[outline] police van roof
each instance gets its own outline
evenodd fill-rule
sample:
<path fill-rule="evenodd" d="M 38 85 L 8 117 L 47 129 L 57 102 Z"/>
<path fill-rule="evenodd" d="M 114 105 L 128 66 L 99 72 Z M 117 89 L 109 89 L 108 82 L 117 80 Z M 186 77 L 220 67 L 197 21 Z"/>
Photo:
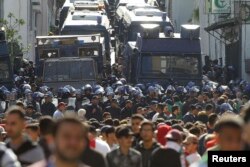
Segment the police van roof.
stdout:
<path fill-rule="evenodd" d="M 100 43 L 101 39 L 102 41 L 100 34 L 93 34 L 89 35 L 68 35 L 52 36 L 38 36 L 36 37 L 37 41 L 37 45 L 51 45 L 55 43 L 56 42 L 61 41 L 65 43 L 70 43 L 70 42 L 74 43 L 76 41 L 83 41 L 85 43 Z"/>
<path fill-rule="evenodd" d="M 145 4 L 145 0 L 136 0 L 137 1 L 135 2 L 135 0 L 121 0 L 120 1 L 118 5 L 119 6 L 125 6 L 129 3 L 135 3 L 140 4 L 138 3 Z"/>
<path fill-rule="evenodd" d="M 80 11 L 75 11 L 70 13 L 69 13 L 64 23 L 63 27 L 70 26 L 75 26 L 92 25 L 98 25 L 98 17 L 101 17 L 101 21 L 102 21 L 100 25 L 101 25 L 107 28 L 109 27 L 109 21 L 106 15 L 103 15 L 99 12 Z"/>
<path fill-rule="evenodd" d="M 157 7 L 153 6 L 152 6 L 148 4 L 144 3 L 138 3 L 140 4 L 136 3 L 130 3 L 125 6 L 122 6 L 118 7 L 117 12 L 116 10 L 116 15 L 120 17 L 124 17 L 123 16 L 126 11 L 130 11 L 140 8 L 149 9 L 153 9 Z"/>
<path fill-rule="evenodd" d="M 163 18 L 164 12 L 162 12 L 158 9 L 149 9 L 139 8 L 132 11 L 126 11 L 124 14 L 124 20 L 129 24 L 131 24 L 133 22 L 151 22 L 149 21 L 156 22 L 170 22 L 170 20 L 166 15 L 165 21 Z"/>

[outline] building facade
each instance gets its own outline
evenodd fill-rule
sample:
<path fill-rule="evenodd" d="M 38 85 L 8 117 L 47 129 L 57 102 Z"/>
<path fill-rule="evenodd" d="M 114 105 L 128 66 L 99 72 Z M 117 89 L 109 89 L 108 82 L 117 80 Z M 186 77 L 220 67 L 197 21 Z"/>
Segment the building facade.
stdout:
<path fill-rule="evenodd" d="M 200 26 L 201 46 L 204 56 L 209 56 L 210 60 L 218 59 L 220 65 L 225 68 L 232 68 L 235 74 L 235 79 L 242 79 L 250 81 L 250 29 L 250 1 L 248 0 L 240 1 L 242 0 L 200 0 L 199 8 L 200 18 Z M 228 7 L 229 11 L 217 12 L 213 7 L 218 3 L 222 6 L 228 3 Z"/>
<path fill-rule="evenodd" d="M 13 13 L 18 19 L 22 19 L 26 22 L 25 23 L 24 25 L 19 27 L 19 33 L 21 36 L 24 47 L 28 47 L 30 48 L 28 52 L 24 54 L 24 58 L 34 61 L 35 59 L 35 39 L 37 35 L 46 35 L 48 34 L 50 30 L 50 26 L 53 26 L 55 21 L 54 21 L 56 16 L 55 12 L 56 0 L 0 0 L 0 6 L 1 4 L 3 9 L 4 10 L 0 10 L 0 17 L 1 15 L 1 11 L 2 11 L 3 18 L 7 18 L 7 17 L 9 13 Z"/>

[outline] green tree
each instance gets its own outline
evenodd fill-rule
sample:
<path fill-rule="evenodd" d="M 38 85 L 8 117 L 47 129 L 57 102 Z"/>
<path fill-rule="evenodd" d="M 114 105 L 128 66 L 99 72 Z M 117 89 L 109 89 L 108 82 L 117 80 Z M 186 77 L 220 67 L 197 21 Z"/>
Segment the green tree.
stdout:
<path fill-rule="evenodd" d="M 0 19 L 0 23 L 5 30 L 6 37 L 9 47 L 10 55 L 11 55 L 13 59 L 16 55 L 28 52 L 29 48 L 29 47 L 26 48 L 24 47 L 22 41 L 21 43 L 22 38 L 18 31 L 20 27 L 24 25 L 25 23 L 26 22 L 22 19 L 18 19 L 13 13 L 9 13 L 7 17 L 7 19 Z"/>

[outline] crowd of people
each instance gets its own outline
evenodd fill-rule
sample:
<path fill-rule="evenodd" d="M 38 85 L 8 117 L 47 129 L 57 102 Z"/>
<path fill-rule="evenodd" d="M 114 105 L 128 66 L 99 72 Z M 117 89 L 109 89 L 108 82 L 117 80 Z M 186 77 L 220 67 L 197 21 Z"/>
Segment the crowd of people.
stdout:
<path fill-rule="evenodd" d="M 122 77 L 122 73 L 118 65 L 117 68 L 113 67 L 116 75 L 112 75 L 104 82 L 99 85 L 92 86 L 88 84 L 79 89 L 67 85 L 56 90 L 43 85 L 37 85 L 21 76 L 15 76 L 15 88 L 9 90 L 5 86 L 0 87 L 0 111 L 1 115 L 0 126 L 0 167 L 9 167 L 31 166 L 38 167 L 74 167 L 78 166 L 103 167 L 189 167 L 200 167 L 207 166 L 208 157 L 207 150 L 250 150 L 250 105 L 249 101 L 250 89 L 250 84 L 245 81 L 236 81 L 228 83 L 216 82 L 215 78 L 210 75 L 207 67 L 208 74 L 203 76 L 202 86 L 190 81 L 185 87 L 171 80 L 165 90 L 161 85 L 153 83 L 130 85 Z"/>

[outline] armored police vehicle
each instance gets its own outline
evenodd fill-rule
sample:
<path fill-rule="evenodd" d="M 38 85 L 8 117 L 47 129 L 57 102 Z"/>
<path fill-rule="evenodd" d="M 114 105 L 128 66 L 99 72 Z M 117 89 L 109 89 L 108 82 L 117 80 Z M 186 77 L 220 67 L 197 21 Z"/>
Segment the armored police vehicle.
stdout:
<path fill-rule="evenodd" d="M 157 82 L 165 86 L 171 78 L 181 84 L 185 84 L 189 81 L 193 81 L 197 83 L 197 84 L 201 84 L 201 80 L 202 76 L 201 71 L 201 51 L 199 35 L 199 26 L 195 25 L 183 25 L 181 30 L 181 34 L 173 33 L 171 29 L 166 29 L 164 33 L 160 33 L 160 26 L 156 24 L 143 24 L 140 26 L 144 29 L 137 35 L 137 40 L 134 42 L 128 42 L 125 49 L 124 60 L 125 68 L 124 72 L 128 80 L 133 83 L 150 83 Z"/>
<path fill-rule="evenodd" d="M 117 26 L 115 27 L 116 41 L 116 54 L 118 55 L 122 55 L 123 53 L 124 47 L 127 43 L 129 41 L 136 41 L 137 35 L 141 30 L 142 29 L 141 24 L 155 24 L 159 25 L 159 28 L 160 32 L 163 32 L 165 28 L 169 28 L 173 29 L 173 26 L 166 14 L 165 12 L 160 11 L 160 10 L 150 6 L 146 5 L 143 7 L 141 7 L 137 5 L 129 5 L 129 4 L 126 6 L 120 6 L 117 10 L 116 14 L 116 18 Z"/>
<path fill-rule="evenodd" d="M 104 69 L 106 61 L 105 57 L 103 53 L 105 52 L 105 47 L 103 47 L 103 41 L 99 34 L 94 34 L 92 35 L 70 36 L 39 36 L 36 38 L 37 42 L 36 51 L 36 60 L 38 75 L 42 80 L 42 82 L 48 86 L 53 87 L 58 87 L 66 85 L 71 85 L 75 87 L 79 87 L 86 83 L 93 84 L 103 77 Z"/>
<path fill-rule="evenodd" d="M 12 87 L 13 85 L 13 73 L 11 63 L 10 56 L 8 50 L 8 45 L 6 40 L 5 39 L 5 33 L 4 31 L 0 31 L 0 86 L 4 85 L 4 86 L 8 87 Z"/>
<path fill-rule="evenodd" d="M 61 35 L 80 35 L 97 34 L 97 33 L 102 35 L 100 36 L 104 39 L 105 45 L 106 56 L 108 60 L 110 56 L 111 41 L 110 39 L 109 28 L 109 21 L 106 15 L 101 11 L 97 12 L 85 11 L 71 11 L 67 17 L 61 30 Z"/>
<path fill-rule="evenodd" d="M 65 0 L 65 2 L 61 9 L 59 19 L 59 30 L 62 27 L 68 14 L 71 9 L 82 10 L 82 8 L 84 8 L 90 10 L 100 10 L 104 8 L 104 1 L 102 0 Z"/>

